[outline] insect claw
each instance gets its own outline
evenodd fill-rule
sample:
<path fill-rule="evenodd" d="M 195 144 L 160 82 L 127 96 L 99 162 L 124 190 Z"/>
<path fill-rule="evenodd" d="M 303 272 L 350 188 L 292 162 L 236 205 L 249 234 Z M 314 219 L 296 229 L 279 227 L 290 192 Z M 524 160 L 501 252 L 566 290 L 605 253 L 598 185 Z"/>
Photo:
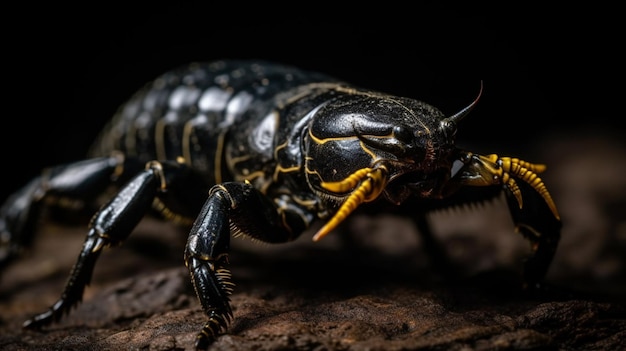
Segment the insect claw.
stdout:
<path fill-rule="evenodd" d="M 374 169 L 367 168 L 359 170 L 340 182 L 323 182 L 321 186 L 329 190 L 338 189 L 345 191 L 348 190 L 347 185 L 359 185 L 348 196 L 334 216 L 313 236 L 313 241 L 318 241 L 337 227 L 337 225 L 347 218 L 350 213 L 363 203 L 371 201 L 377 198 L 384 189 L 387 182 L 387 170 L 384 165 Z"/>
<path fill-rule="evenodd" d="M 496 155 L 490 155 L 489 161 L 495 159 L 495 163 L 501 168 L 500 171 L 502 175 L 502 181 L 506 183 L 522 208 L 522 204 L 521 193 L 519 188 L 512 177 L 523 180 L 540 194 L 550 209 L 555 218 L 560 221 L 560 218 L 556 206 L 551 196 L 542 180 L 537 174 L 543 172 L 547 167 L 542 164 L 534 164 L 517 158 L 503 157 L 499 157 Z"/>
<path fill-rule="evenodd" d="M 514 196 L 517 201 L 518 205 L 521 210 L 523 206 L 523 200 L 519 186 L 517 184 L 513 178 L 510 178 L 508 182 L 506 184 L 508 188 Z"/>

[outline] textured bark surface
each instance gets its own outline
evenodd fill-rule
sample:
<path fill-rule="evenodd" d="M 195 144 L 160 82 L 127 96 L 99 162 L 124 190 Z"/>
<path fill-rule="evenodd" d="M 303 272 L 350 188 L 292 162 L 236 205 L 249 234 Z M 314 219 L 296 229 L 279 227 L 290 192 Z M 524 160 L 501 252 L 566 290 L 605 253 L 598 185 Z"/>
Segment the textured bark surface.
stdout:
<path fill-rule="evenodd" d="M 626 342 L 626 217 L 626 148 L 622 142 L 605 138 L 572 136 L 544 143 L 539 158 L 550 166 L 543 177 L 553 195 L 564 220 L 562 241 L 547 277 L 548 290 L 531 295 L 517 289 L 519 266 L 529 245 L 513 231 L 504 203 L 497 200 L 483 207 L 434 214 L 437 233 L 459 275 L 453 279 L 443 279 L 408 220 L 387 215 L 373 218 L 357 217 L 350 223 L 351 234 L 333 233 L 318 243 L 312 243 L 310 232 L 291 244 L 271 246 L 234 238 L 231 263 L 236 288 L 232 298 L 234 320 L 228 333 L 220 337 L 211 349 L 219 350 L 616 350 Z M 194 295 L 182 259 L 186 233 L 169 224 L 147 218 L 123 246 L 105 251 L 99 260 L 93 280 L 81 304 L 64 319 L 41 332 L 23 331 L 20 323 L 57 300 L 81 246 L 85 232 L 84 225 L 63 225 L 48 221 L 44 222 L 32 253 L 5 271 L 0 282 L 0 350 L 190 350 L 205 318 Z"/>

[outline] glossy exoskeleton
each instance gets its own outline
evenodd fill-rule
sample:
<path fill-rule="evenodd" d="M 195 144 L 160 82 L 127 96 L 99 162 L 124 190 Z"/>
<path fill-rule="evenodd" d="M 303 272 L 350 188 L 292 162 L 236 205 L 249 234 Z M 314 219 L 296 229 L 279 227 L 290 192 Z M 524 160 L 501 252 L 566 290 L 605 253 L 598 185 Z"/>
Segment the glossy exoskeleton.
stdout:
<path fill-rule="evenodd" d="M 93 215 L 85 242 L 60 299 L 46 311 L 25 322 L 25 328 L 39 328 L 55 321 L 80 301 L 102 249 L 123 242 L 146 213 L 155 208 L 168 218 L 191 225 L 184 256 L 196 294 L 208 319 L 197 337 L 197 349 L 207 348 L 228 326 L 233 316 L 229 297 L 234 287 L 227 264 L 231 236 L 241 234 L 272 244 L 294 240 L 319 219 L 325 223 L 312 239 L 320 240 L 358 208 L 383 202 L 398 205 L 398 209 L 413 215 L 421 232 L 430 231 L 424 216 L 428 209 L 461 201 L 481 200 L 481 192 L 465 191 L 473 187 L 504 189 L 516 228 L 532 243 L 532 252 L 524 268 L 525 283 L 533 287 L 542 281 L 559 242 L 561 223 L 554 203 L 539 175 L 546 167 L 514 158 L 471 153 L 454 147 L 457 125 L 479 99 L 450 117 L 424 102 L 355 87 L 327 76 L 264 62 L 224 61 L 188 65 L 158 77 L 123 105 L 98 140 L 86 160 L 49 168 L 9 198 L 0 209 L 0 265 L 7 266 L 33 239 L 35 223 L 44 205 L 93 201 L 114 183 L 120 190 Z"/>

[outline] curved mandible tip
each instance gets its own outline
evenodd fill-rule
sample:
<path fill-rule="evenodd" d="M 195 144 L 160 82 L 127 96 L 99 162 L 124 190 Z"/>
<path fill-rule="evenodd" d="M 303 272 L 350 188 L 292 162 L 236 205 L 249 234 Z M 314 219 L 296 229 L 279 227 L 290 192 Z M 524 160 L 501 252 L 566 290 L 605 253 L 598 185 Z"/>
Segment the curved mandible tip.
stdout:
<path fill-rule="evenodd" d="M 482 94 L 483 90 L 483 82 L 481 79 L 480 84 L 480 89 L 478 95 L 474 100 L 474 101 L 464 108 L 455 114 L 451 116 L 444 119 L 444 121 L 457 123 L 464 117 L 475 107 L 479 100 Z"/>

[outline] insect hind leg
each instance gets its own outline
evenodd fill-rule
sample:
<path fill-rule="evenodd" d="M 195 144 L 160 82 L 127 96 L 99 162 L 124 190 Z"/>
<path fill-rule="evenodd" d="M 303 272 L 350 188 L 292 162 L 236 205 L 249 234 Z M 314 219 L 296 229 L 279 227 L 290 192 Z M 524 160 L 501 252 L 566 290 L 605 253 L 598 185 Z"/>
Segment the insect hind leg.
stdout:
<path fill-rule="evenodd" d="M 4 269 L 26 249 L 32 245 L 36 231 L 36 224 L 41 215 L 44 208 L 70 208 L 74 210 L 86 207 L 86 204 L 91 203 L 117 179 L 123 179 L 124 174 L 138 169 L 135 165 L 135 161 L 115 154 L 109 157 L 94 158 L 72 163 L 50 167 L 8 198 L 0 208 L 0 270 Z"/>
<path fill-rule="evenodd" d="M 119 245 L 125 240 L 143 217 L 152 207 L 154 199 L 161 193 L 166 190 L 168 180 L 174 179 L 184 172 L 178 172 L 185 167 L 176 163 L 167 163 L 150 162 L 145 170 L 139 173 L 121 188 L 121 190 L 94 215 L 89 225 L 87 236 L 77 260 L 71 271 L 70 275 L 60 299 L 51 306 L 49 310 L 35 316 L 23 324 L 23 328 L 38 329 L 53 322 L 57 321 L 75 305 L 81 301 L 85 288 L 90 282 L 96 262 L 102 251 L 105 247 Z"/>

